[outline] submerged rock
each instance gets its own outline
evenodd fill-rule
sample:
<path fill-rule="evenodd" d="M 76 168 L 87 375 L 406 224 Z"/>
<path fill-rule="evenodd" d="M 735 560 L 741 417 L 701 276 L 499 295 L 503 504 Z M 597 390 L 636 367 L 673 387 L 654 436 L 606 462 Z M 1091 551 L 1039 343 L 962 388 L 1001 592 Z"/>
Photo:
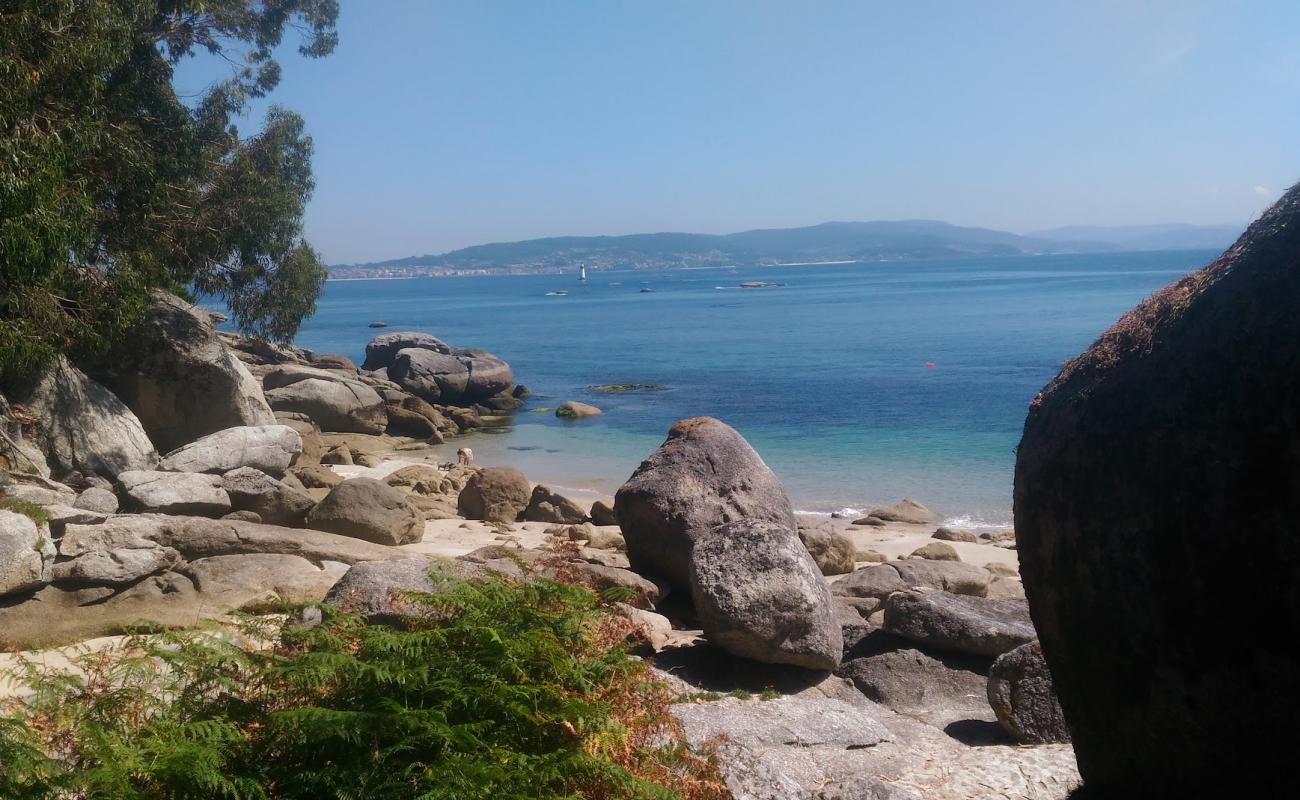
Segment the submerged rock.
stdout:
<path fill-rule="evenodd" d="M 602 415 L 602 410 L 592 405 L 576 401 L 565 401 L 558 406 L 555 411 L 555 417 L 571 419 L 592 417 Z"/>

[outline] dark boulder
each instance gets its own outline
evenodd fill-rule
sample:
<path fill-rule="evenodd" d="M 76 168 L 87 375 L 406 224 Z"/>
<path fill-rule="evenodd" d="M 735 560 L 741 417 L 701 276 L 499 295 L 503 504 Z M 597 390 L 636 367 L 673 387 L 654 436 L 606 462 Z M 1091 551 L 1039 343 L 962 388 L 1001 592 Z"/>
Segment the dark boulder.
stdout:
<path fill-rule="evenodd" d="M 1065 742 L 1071 740 L 1040 644 L 1035 641 L 1020 646 L 998 657 L 990 669 L 987 690 L 988 701 L 1002 726 L 1018 741 L 1025 744 Z"/>
<path fill-rule="evenodd" d="M 1013 498 L 1021 573 L 1089 797 L 1194 796 L 1228 776 L 1234 797 L 1272 797 L 1275 780 L 1288 773 L 1300 744 L 1300 654 L 1300 552 L 1294 533 L 1300 512 L 1300 194 L 1298 185 L 1262 216 L 1217 261 L 1152 295 L 1107 330 L 1083 355 L 1072 360 L 1031 404 L 1018 454 Z M 1243 576 L 1237 597 L 1250 597 L 1248 613 L 1224 591 L 1225 547 L 1232 552 L 1231 574 Z"/>
<path fill-rule="evenodd" d="M 615 512 L 627 543 L 628 556 L 634 570 L 663 578 L 681 588 L 689 587 L 688 566 L 692 544 L 700 536 L 721 524 L 741 520 L 772 522 L 794 530 L 798 526 L 790 501 L 777 478 L 744 438 L 729 426 L 708 416 L 681 420 L 670 429 L 667 440 L 639 466 L 615 497 Z"/>

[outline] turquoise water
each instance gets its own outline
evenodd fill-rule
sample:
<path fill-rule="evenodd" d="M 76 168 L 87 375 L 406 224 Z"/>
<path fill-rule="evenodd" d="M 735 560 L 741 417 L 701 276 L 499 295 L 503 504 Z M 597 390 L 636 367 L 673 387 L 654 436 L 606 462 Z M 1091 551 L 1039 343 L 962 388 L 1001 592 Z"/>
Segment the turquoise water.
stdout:
<path fill-rule="evenodd" d="M 534 395 L 509 427 L 470 439 L 479 463 L 516 465 L 536 480 L 611 493 L 659 443 L 674 420 L 695 415 L 717 416 L 740 430 L 780 476 L 799 509 L 821 512 L 868 507 L 912 496 L 948 517 L 978 524 L 1003 524 L 1010 520 L 1012 470 L 1026 405 L 1066 359 L 1082 351 L 1100 332 L 1145 295 L 1211 260 L 1213 252 L 1144 253 L 674 271 L 592 273 L 586 285 L 571 275 L 330 282 L 297 342 L 318 352 L 341 352 L 361 362 L 372 319 L 390 322 L 390 330 L 423 330 L 462 346 L 484 347 L 507 360 Z M 570 399 L 593 403 L 606 411 L 602 417 L 569 423 L 529 410 Z M 654 383 L 664 390 L 624 394 L 598 394 L 587 387 L 607 383 Z M 784 287 L 739 289 L 737 283 L 755 280 L 782 282 Z M 570 296 L 546 296 L 562 288 Z"/>

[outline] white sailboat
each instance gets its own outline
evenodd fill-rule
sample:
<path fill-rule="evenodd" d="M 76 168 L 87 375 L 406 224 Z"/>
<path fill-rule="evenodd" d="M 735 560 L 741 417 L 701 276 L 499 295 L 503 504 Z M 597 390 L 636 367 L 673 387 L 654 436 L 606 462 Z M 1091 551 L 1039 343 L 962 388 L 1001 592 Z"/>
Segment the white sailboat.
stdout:
<path fill-rule="evenodd" d="M 580 268 L 580 275 L 579 280 L 583 282 L 587 281 L 587 271 L 585 265 L 581 265 Z"/>

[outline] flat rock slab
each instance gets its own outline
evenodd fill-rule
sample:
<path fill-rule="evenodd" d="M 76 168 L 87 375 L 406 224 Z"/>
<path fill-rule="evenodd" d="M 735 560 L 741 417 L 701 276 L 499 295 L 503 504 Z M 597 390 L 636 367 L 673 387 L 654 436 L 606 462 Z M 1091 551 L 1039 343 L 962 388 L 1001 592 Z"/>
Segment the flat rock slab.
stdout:
<path fill-rule="evenodd" d="M 721 736 L 752 746 L 776 745 L 831 746 L 846 749 L 869 747 L 891 738 L 889 730 L 865 708 L 832 698 L 783 697 L 771 700 L 744 700 L 730 697 L 715 701 L 675 704 L 671 712 L 681 722 L 688 741 L 698 743 Z"/>
<path fill-rule="evenodd" d="M 272 475 L 282 475 L 303 450 L 302 438 L 298 432 L 289 426 L 278 424 L 272 425 L 234 427 L 210 434 L 167 454 L 158 466 L 164 471 L 207 473 L 222 473 L 244 467 L 250 467 Z"/>
<path fill-rule="evenodd" d="M 137 470 L 123 472 L 118 475 L 118 481 L 131 504 L 141 511 L 167 514 L 220 516 L 231 511 L 230 498 L 222 488 L 220 476 L 203 474 Z"/>
<path fill-rule="evenodd" d="M 924 645 L 966 654 L 996 657 L 1036 638 L 1026 602 L 964 596 L 942 591 L 910 591 L 891 594 L 885 604 L 884 631 Z"/>
<path fill-rule="evenodd" d="M 249 522 L 163 515 L 123 515 L 111 518 L 101 525 L 68 525 L 60 546 L 60 553 L 66 557 L 121 547 L 145 548 L 155 545 L 173 548 L 188 560 L 212 556 L 248 553 L 275 553 L 296 555 L 318 565 L 328 560 L 349 564 L 365 561 L 387 560 L 402 557 L 403 553 L 388 547 L 345 536 L 318 531 L 286 528 Z"/>

